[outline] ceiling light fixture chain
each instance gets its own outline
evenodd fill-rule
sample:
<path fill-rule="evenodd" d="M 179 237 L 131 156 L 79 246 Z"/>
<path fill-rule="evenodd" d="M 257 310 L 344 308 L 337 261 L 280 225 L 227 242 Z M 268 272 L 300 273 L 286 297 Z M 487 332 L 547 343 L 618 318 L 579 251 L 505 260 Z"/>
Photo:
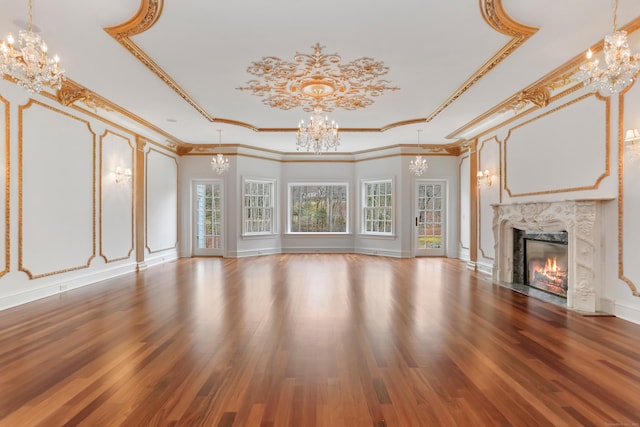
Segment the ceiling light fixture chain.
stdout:
<path fill-rule="evenodd" d="M 416 155 L 416 158 L 409 163 L 409 168 L 410 172 L 417 176 L 421 176 L 425 172 L 428 167 L 427 160 L 420 155 Z M 420 140 L 420 132 L 422 132 L 422 129 L 417 129 L 418 141 L 418 148 L 421 149 Z"/>
<path fill-rule="evenodd" d="M 219 153 L 211 159 L 211 164 L 212 168 L 218 175 L 222 175 L 230 168 L 229 159 L 224 157 L 223 153 Z M 221 135 L 222 129 L 217 129 L 219 136 L 219 149 L 221 149 Z"/>
<path fill-rule="evenodd" d="M 46 87 L 60 89 L 64 78 L 64 71 L 59 66 L 60 58 L 56 54 L 52 59 L 47 56 L 48 47 L 39 35 L 33 32 L 33 9 L 32 0 L 29 0 L 29 31 L 19 30 L 17 44 L 10 33 L 0 45 L 0 74 L 15 80 L 17 84 L 31 93 L 40 92 Z"/>
<path fill-rule="evenodd" d="M 333 148 L 336 152 L 339 145 L 339 126 L 333 119 L 330 124 L 328 116 L 323 117 L 321 107 L 316 107 L 313 114 L 310 118 L 309 123 L 305 125 L 304 120 L 300 121 L 297 134 L 296 147 L 297 151 L 304 150 L 318 155 L 323 151 L 328 151 Z"/>
<path fill-rule="evenodd" d="M 622 91 L 633 83 L 636 75 L 640 69 L 640 54 L 631 54 L 627 38 L 627 31 L 617 30 L 617 20 L 618 0 L 613 0 L 613 32 L 604 38 L 604 50 L 605 66 L 601 69 L 598 59 L 593 58 L 593 53 L 590 48 L 586 53 L 587 63 L 581 66 L 576 77 L 586 85 L 591 87 L 592 91 L 597 92 L 602 96 L 607 97 Z"/>

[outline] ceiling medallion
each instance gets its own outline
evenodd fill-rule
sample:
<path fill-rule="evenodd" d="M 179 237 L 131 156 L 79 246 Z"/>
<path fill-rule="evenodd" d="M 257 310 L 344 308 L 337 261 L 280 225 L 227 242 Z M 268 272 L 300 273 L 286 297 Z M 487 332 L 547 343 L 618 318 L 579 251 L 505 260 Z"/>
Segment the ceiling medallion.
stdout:
<path fill-rule="evenodd" d="M 331 111 L 335 108 L 354 110 L 374 104 L 372 97 L 381 96 L 384 91 L 394 91 L 400 89 L 379 78 L 386 75 L 390 69 L 381 62 L 368 57 L 363 57 L 345 64 L 340 63 L 342 59 L 338 54 L 322 54 L 323 46 L 316 42 L 313 54 L 295 53 L 294 62 L 284 61 L 276 57 L 263 57 L 261 61 L 253 62 L 246 71 L 258 78 L 247 82 L 247 86 L 240 87 L 236 89 L 250 91 L 257 96 L 266 97 L 261 101 L 268 106 L 285 110 L 301 107 L 306 111 L 312 112 L 318 109 L 322 111 Z"/>

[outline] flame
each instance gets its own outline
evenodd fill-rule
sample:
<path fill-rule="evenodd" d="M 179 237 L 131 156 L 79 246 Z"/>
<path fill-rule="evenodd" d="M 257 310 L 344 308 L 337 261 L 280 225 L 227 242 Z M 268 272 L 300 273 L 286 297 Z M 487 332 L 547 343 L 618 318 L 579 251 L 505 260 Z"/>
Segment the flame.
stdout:
<path fill-rule="evenodd" d="M 543 272 L 544 273 L 552 272 L 556 272 L 559 270 L 557 264 L 557 258 L 555 257 L 552 258 L 548 257 Z"/>

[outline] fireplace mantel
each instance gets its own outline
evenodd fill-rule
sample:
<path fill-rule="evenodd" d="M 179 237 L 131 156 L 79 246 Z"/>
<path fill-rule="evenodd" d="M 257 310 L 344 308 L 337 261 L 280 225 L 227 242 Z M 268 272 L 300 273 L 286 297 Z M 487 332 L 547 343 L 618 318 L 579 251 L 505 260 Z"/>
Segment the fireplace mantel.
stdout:
<path fill-rule="evenodd" d="M 544 202 L 533 202 L 492 205 L 494 211 L 493 222 L 493 229 L 495 241 L 495 253 L 493 275 L 495 281 L 505 283 L 513 283 L 513 228 L 528 231 L 568 231 L 568 260 L 569 264 L 568 275 L 567 308 L 591 313 L 598 311 L 598 300 L 601 294 L 600 285 L 602 258 L 600 231 L 601 205 L 605 200 L 587 199 L 589 200 L 579 200 Z"/>

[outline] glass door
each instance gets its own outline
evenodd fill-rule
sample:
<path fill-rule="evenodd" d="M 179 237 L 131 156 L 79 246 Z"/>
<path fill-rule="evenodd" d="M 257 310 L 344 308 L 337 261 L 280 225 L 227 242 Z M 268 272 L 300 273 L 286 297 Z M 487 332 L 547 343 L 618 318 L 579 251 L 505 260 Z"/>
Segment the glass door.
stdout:
<path fill-rule="evenodd" d="M 445 224 L 446 190 L 446 182 L 437 180 L 420 180 L 416 182 L 416 198 L 415 202 L 416 210 L 415 224 L 416 232 L 416 240 L 415 256 L 445 256 L 445 232 L 446 228 Z"/>
<path fill-rule="evenodd" d="M 193 240 L 192 256 L 224 256 L 224 251 L 223 225 L 222 216 L 223 208 L 222 204 L 223 200 L 222 195 L 222 182 L 212 181 L 198 181 L 193 183 Z"/>

